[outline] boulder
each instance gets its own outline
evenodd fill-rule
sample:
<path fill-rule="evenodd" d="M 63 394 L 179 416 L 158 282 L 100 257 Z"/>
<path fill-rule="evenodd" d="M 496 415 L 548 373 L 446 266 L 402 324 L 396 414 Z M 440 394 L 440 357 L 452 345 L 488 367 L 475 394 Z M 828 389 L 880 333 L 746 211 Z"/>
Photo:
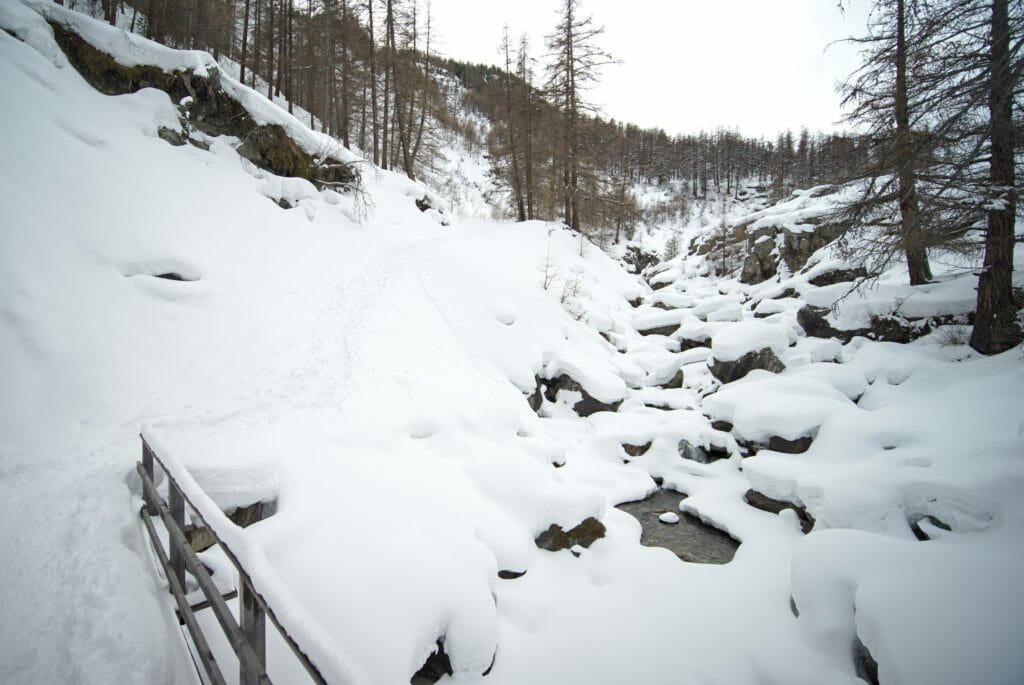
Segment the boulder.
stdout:
<path fill-rule="evenodd" d="M 641 445 L 628 444 L 628 443 L 622 445 L 623 448 L 628 455 L 632 457 L 637 457 L 646 453 L 652 445 L 651 440 Z"/>
<path fill-rule="evenodd" d="M 604 537 L 606 532 L 606 526 L 594 517 L 588 517 L 579 524 L 568 531 L 564 531 L 560 525 L 553 524 L 536 538 L 535 542 L 538 547 L 550 551 L 557 551 L 571 548 L 577 545 L 587 548 L 595 541 Z"/>
<path fill-rule="evenodd" d="M 821 287 L 843 282 L 852 282 L 867 277 L 867 270 L 863 267 L 856 267 L 851 269 L 830 269 L 815 276 L 809 280 L 810 284 Z"/>
<path fill-rule="evenodd" d="M 780 373 L 787 367 L 780 361 L 771 348 L 766 347 L 755 351 L 748 352 L 736 360 L 730 361 L 709 360 L 708 367 L 714 377 L 724 384 L 737 380 L 745 376 L 752 370 L 761 369 L 775 373 Z"/>
<path fill-rule="evenodd" d="M 580 417 L 585 417 L 601 411 L 617 411 L 623 400 L 610 403 L 601 402 L 589 394 L 578 382 L 567 375 L 563 374 L 556 378 L 544 382 L 543 396 L 551 402 L 555 402 L 559 390 L 581 392 L 582 398 L 573 405 L 573 409 Z"/>
<path fill-rule="evenodd" d="M 784 509 L 792 509 L 797 515 L 800 521 L 801 528 L 806 535 L 813 528 L 815 521 L 813 517 L 803 507 L 787 501 L 774 499 L 752 489 L 748 489 L 744 495 L 744 500 L 751 506 L 772 513 L 777 514 Z"/>

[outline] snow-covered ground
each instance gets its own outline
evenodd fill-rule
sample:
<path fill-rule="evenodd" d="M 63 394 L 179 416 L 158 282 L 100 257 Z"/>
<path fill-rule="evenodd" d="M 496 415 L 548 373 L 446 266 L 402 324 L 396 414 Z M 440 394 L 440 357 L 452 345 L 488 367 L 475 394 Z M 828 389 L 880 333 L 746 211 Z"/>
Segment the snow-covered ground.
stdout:
<path fill-rule="evenodd" d="M 391 172 L 365 171 L 367 201 L 272 176 L 239 157 L 230 138 L 211 139 L 209 151 L 161 141 L 157 128 L 179 126 L 176 106 L 159 90 L 109 97 L 94 91 L 65 60 L 40 13 L 72 23 L 118 57 L 210 64 L 203 55 L 170 53 L 39 0 L 0 3 L 0 158 L 4 170 L 0 193 L 0 599 L 0 682 L 194 682 L 190 659 L 142 531 L 134 470 L 142 427 L 223 508 L 276 495 L 275 515 L 234 535 L 289 627 L 308 640 L 333 682 L 407 683 L 442 637 L 458 683 L 857 683 L 853 649 L 858 638 L 878 662 L 881 683 L 1018 683 L 1024 676 L 1024 583 L 1016 572 L 1024 558 L 1024 352 L 980 358 L 944 329 L 910 344 L 809 339 L 795 321 L 800 304 L 833 302 L 843 286 L 812 287 L 806 274 L 753 286 L 707 276 L 703 258 L 685 255 L 671 262 L 658 292 L 556 224 L 495 222 L 416 208 L 428 189 Z M 742 541 L 732 562 L 720 566 L 685 563 L 667 550 L 640 546 L 640 523 L 613 505 L 655 492 L 655 479 L 685 494 L 679 506 Z M 896 275 L 843 306 L 851 322 L 913 304 L 919 316 L 970 305 L 969 277 L 941 280 L 913 298 Z M 539 550 L 533 539 L 553 522 L 568 529 L 591 515 L 605 523 L 606 536 L 578 553 Z M 535 413 L 526 402 L 539 377 L 552 379 L 567 373 L 595 400 L 621 406 L 581 419 L 571 408 L 583 393 L 564 390 Z M 772 347 L 786 371 L 756 371 L 721 388 L 707 364 Z M 256 113 L 316 147 L 318 135 L 225 75 L 225 84 Z M 776 515 L 747 506 L 743 494 L 751 488 L 804 507 L 818 522 L 807 536 L 791 509 Z M 814 437 L 806 453 L 759 452 L 744 459 L 739 441 L 758 441 Z M 270 640 L 270 676 L 295 683 L 299 669 L 281 644 Z M 680 442 L 730 453 L 708 465 L 680 457 Z M 679 351 L 683 338 L 711 338 L 711 346 Z M 679 324 L 671 335 L 640 335 L 639 330 Z M 214 569 L 226 568 L 218 551 L 201 554 Z M 646 453 L 630 457 L 622 446 L 649 443 Z M 791 285 L 802 297 L 770 300 Z M 682 387 L 661 389 L 681 369 Z M 911 523 L 933 539 L 919 542 Z M 191 280 L 158 279 L 169 271 Z"/>

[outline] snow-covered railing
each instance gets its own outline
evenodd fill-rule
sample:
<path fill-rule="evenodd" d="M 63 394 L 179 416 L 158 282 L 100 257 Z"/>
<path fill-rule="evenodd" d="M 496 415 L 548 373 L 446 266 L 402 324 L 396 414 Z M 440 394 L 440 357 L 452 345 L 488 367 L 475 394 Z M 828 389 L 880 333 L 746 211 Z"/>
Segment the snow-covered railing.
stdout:
<path fill-rule="evenodd" d="M 265 618 L 269 617 L 283 639 L 314 682 L 324 684 L 328 682 L 303 648 L 282 624 L 236 553 L 225 541 L 233 539 L 238 543 L 236 534 L 240 532 L 200 489 L 184 466 L 167 454 L 159 456 L 151 445 L 153 439 L 144 433 L 142 438 L 142 460 L 136 465 L 143 487 L 142 518 L 177 605 L 179 617 L 188 630 L 207 679 L 214 684 L 226 683 L 225 678 L 195 616 L 195 612 L 208 607 L 212 610 L 239 662 L 239 682 L 243 685 L 271 683 L 266 671 Z M 188 541 L 184 532 L 185 503 L 192 511 L 191 515 L 208 529 L 238 573 L 239 619 L 235 618 L 226 602 L 236 594 L 222 595 Z M 331 682 L 363 682 L 359 669 L 346 664 L 329 664 L 329 671 L 340 671 Z M 190 606 L 185 593 L 185 571 L 193 576 L 206 598 L 204 602 Z M 159 467 L 167 477 L 167 500 L 163 499 L 156 486 L 155 467 Z M 162 520 L 168 532 L 169 554 L 165 549 L 153 521 L 157 516 Z M 246 557 L 248 550 L 237 549 Z M 244 548 L 245 544 L 235 544 L 235 548 Z"/>

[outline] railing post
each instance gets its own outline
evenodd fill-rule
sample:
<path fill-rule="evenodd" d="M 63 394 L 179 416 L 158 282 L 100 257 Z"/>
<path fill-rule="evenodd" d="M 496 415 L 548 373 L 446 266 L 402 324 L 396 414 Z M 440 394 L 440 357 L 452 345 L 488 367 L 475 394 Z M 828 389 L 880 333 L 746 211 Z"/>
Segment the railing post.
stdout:
<path fill-rule="evenodd" d="M 154 474 L 154 458 L 152 452 L 143 435 L 142 438 L 142 460 L 143 468 L 150 479 L 155 485 L 156 481 Z M 147 490 L 143 487 L 143 499 L 149 515 L 154 517 L 158 515 L 158 510 L 156 504 L 149 495 Z"/>
<path fill-rule="evenodd" d="M 174 479 L 168 476 L 168 509 L 174 522 L 180 531 L 184 531 L 184 501 L 182 493 Z M 170 562 L 174 573 L 181 587 L 185 589 L 185 560 L 183 551 L 172 535 L 170 542 Z"/>
<path fill-rule="evenodd" d="M 239 579 L 240 628 L 255 652 L 261 667 L 265 672 L 266 664 L 265 625 L 265 611 L 256 597 L 249 580 L 240 572 Z M 247 669 L 245 663 L 240 663 L 240 685 L 257 685 L 259 681 L 258 676 Z"/>

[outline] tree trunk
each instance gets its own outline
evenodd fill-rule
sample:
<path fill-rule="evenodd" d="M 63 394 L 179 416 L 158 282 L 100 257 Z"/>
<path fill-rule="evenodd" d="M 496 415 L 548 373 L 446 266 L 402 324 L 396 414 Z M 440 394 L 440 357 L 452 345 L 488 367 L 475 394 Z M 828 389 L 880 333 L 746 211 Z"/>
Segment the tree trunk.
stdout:
<path fill-rule="evenodd" d="M 392 4 L 392 0 L 387 0 L 387 26 L 389 47 L 389 54 L 394 92 L 394 108 L 396 121 L 398 129 L 399 142 L 403 159 L 403 164 L 406 174 L 410 179 L 415 180 L 415 176 L 411 164 L 409 156 L 409 148 L 403 109 L 400 101 L 401 91 L 398 79 L 397 48 L 395 38 L 394 16 Z"/>
<path fill-rule="evenodd" d="M 920 285 L 928 282 L 932 279 L 920 224 L 920 214 L 916 190 L 915 173 L 912 164 L 912 136 L 908 98 L 906 29 L 904 0 L 898 0 L 895 101 L 896 131 L 896 158 L 899 187 L 902 239 L 907 261 L 910 285 Z"/>
<path fill-rule="evenodd" d="M 371 114 L 372 139 L 373 143 L 373 161 L 375 165 L 380 165 L 379 148 L 378 115 L 377 86 L 377 76 L 375 52 L 375 45 L 376 39 L 373 18 L 373 0 L 367 0 L 368 16 L 368 29 L 370 37 L 369 53 Z"/>
<path fill-rule="evenodd" d="M 984 269 L 979 279 L 976 315 L 970 345 L 983 354 L 995 354 L 1012 348 L 1021 343 L 1022 334 L 1018 324 L 1012 289 L 1013 258 L 1016 205 L 1014 158 L 1013 90 L 1015 85 L 1010 60 L 1010 33 L 1008 15 L 1008 0 L 992 0 L 990 88 L 989 98 L 991 147 L 990 178 L 994 195 L 988 217 Z"/>
<path fill-rule="evenodd" d="M 274 20 L 274 0 L 269 0 L 267 10 L 268 14 L 266 22 L 267 44 L 267 58 L 268 62 L 267 73 L 267 96 L 268 100 L 273 101 L 274 78 L 274 35 L 275 31 Z"/>
<path fill-rule="evenodd" d="M 247 54 L 248 36 L 250 13 L 250 0 L 245 0 L 243 25 L 242 48 L 240 63 L 240 77 L 239 81 L 244 84 L 245 78 Z"/>

